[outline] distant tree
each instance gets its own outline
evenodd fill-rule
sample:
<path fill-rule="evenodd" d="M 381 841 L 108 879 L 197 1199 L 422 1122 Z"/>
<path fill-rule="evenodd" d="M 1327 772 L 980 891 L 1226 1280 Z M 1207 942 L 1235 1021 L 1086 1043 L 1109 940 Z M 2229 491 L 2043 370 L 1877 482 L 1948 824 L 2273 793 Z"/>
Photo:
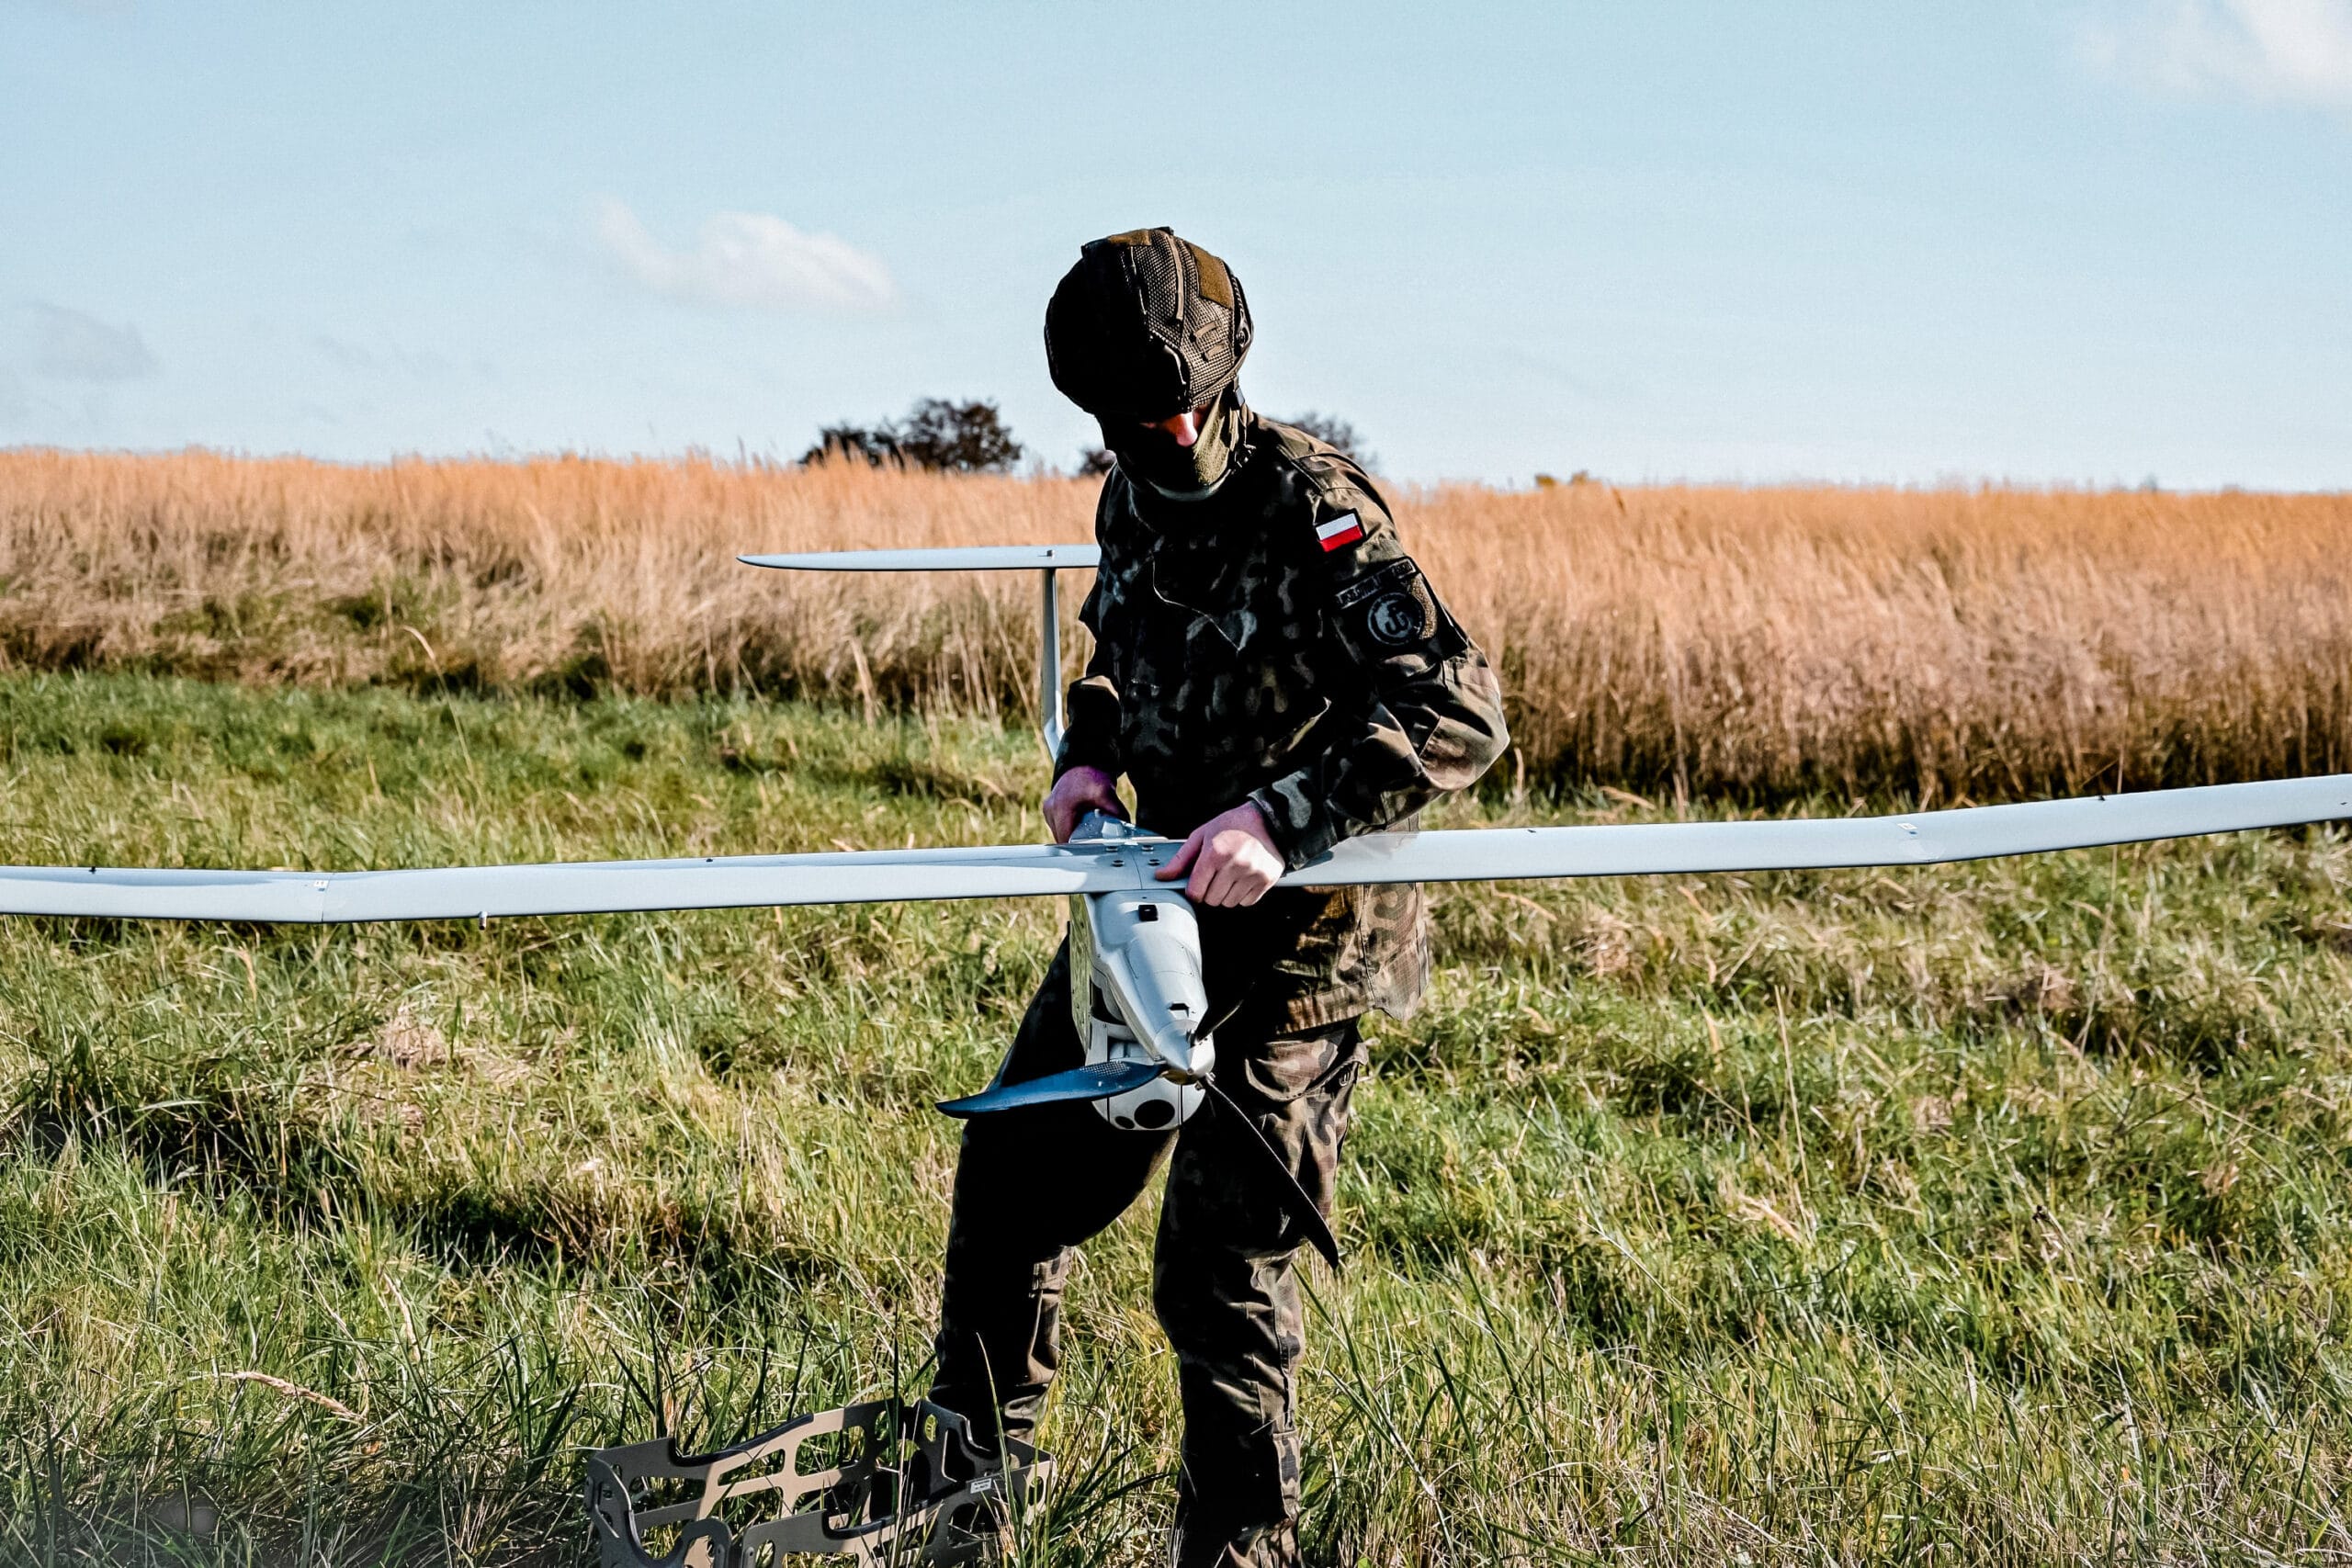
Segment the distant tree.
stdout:
<path fill-rule="evenodd" d="M 1114 454 L 1102 447 L 1088 446 L 1081 451 L 1077 470 L 1078 477 L 1092 477 L 1105 475 L 1116 465 L 1116 459 Z"/>
<path fill-rule="evenodd" d="M 1295 417 L 1283 421 L 1335 447 L 1367 469 L 1374 466 L 1375 459 L 1373 454 L 1364 448 L 1361 435 L 1351 423 L 1337 416 L 1310 411 Z"/>
<path fill-rule="evenodd" d="M 902 421 L 886 421 L 871 429 L 844 423 L 822 427 L 818 442 L 801 457 L 803 465 L 821 459 L 856 457 L 877 466 L 892 459 L 934 471 L 1001 473 L 1010 470 L 1025 450 L 1007 427 L 995 402 L 981 400 L 960 402 L 928 397 L 918 401 Z"/>
<path fill-rule="evenodd" d="M 923 468 L 945 471 L 1001 473 L 1010 470 L 1022 456 L 1024 448 L 1012 435 L 994 401 L 955 402 L 938 399 L 923 399 L 915 405 L 905 421 L 893 427 L 899 453 L 905 459 Z"/>

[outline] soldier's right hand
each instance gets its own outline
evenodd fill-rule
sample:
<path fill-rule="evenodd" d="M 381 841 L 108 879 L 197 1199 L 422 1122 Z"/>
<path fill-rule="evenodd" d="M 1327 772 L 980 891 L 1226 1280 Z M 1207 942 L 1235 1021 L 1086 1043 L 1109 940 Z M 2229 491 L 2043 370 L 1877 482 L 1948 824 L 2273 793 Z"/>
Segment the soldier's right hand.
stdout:
<path fill-rule="evenodd" d="M 1080 764 L 1066 771 L 1055 782 L 1043 802 L 1043 810 L 1055 843 L 1067 842 L 1071 832 L 1089 810 L 1098 810 L 1123 819 L 1128 815 L 1119 798 L 1114 778 L 1099 769 Z"/>

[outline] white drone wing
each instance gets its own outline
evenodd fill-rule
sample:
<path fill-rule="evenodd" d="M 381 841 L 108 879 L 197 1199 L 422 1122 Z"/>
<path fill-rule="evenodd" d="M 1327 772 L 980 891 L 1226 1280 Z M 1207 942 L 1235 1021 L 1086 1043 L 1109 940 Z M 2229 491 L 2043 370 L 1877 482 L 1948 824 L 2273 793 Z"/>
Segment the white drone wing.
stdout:
<path fill-rule="evenodd" d="M 770 569 L 844 572 L 952 570 L 1028 570 L 1091 569 L 1099 565 L 1099 547 L 1092 544 L 1059 544 L 1056 545 L 943 547 L 742 555 L 736 558 L 745 564 Z"/>
<path fill-rule="evenodd" d="M 1126 866 L 1138 856 L 1046 844 L 997 848 L 960 848 L 333 873 L 84 868 L 0 868 L 0 913 L 323 923 L 1061 895 L 1137 886 Z"/>
<path fill-rule="evenodd" d="M 1321 864 L 1285 880 L 1316 884 L 1494 880 L 1911 865 L 1973 860 L 2352 818 L 2352 773 L 1863 818 L 1459 830 L 1368 836 L 1341 843 Z"/>
<path fill-rule="evenodd" d="M 320 923 L 1102 893 L 1149 886 L 1176 847 L 1170 840 L 1147 838 L 1095 843 L 336 873 L 74 868 L 0 868 L 0 913 Z M 1292 886 L 1527 879 L 1923 864 L 2352 818 L 2352 773 L 2319 777 L 1868 818 L 1448 830 L 1359 837 L 1283 880 Z"/>

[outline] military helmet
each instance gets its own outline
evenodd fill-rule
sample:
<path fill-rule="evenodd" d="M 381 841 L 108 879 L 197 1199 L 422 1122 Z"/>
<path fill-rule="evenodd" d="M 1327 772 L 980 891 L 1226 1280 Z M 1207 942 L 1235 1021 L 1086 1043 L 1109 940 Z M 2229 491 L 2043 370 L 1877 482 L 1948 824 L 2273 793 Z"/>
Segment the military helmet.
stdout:
<path fill-rule="evenodd" d="M 1153 423 L 1208 402 L 1232 386 L 1251 342 L 1251 319 L 1239 281 L 1221 259 L 1163 227 L 1113 235 L 1083 245 L 1080 259 L 1062 278 L 1047 306 L 1045 333 L 1050 374 L 1057 387 L 1078 406 L 1104 420 Z"/>

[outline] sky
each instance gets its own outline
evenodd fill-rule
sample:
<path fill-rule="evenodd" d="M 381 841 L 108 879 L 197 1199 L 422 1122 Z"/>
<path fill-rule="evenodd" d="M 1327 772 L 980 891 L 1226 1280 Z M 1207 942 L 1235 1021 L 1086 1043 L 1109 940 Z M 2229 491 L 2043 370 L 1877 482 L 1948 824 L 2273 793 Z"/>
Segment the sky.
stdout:
<path fill-rule="evenodd" d="M 880 421 L 924 396 L 993 399 L 1036 460 L 1064 468 L 1096 436 L 1048 380 L 1039 334 L 1045 299 L 1088 237 L 1165 222 L 1231 261 L 1259 323 L 1242 387 L 1261 411 L 1346 418 L 1392 478 L 1518 484 L 1581 468 L 1609 479 L 2352 488 L 2352 0 L 2083 0 L 2077 3 L 1381 5 L 1069 4 L 205 6 L 0 0 L 0 446 L 297 453 L 362 462 L 411 454 L 800 454 L 823 423 Z"/>

